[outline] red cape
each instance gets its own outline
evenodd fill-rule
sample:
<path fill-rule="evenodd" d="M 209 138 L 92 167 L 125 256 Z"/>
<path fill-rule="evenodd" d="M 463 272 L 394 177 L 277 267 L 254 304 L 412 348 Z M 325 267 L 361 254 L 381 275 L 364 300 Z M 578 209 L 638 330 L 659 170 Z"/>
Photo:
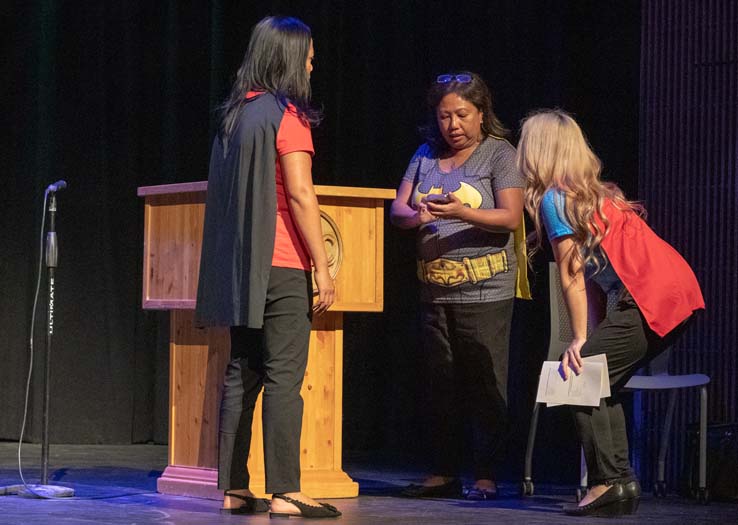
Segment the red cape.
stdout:
<path fill-rule="evenodd" d="M 606 201 L 602 209 L 610 224 L 610 229 L 601 242 L 601 246 L 615 271 L 631 294 L 652 330 L 662 338 L 691 315 L 695 310 L 704 309 L 705 305 L 698 281 L 689 265 L 673 247 L 656 235 L 635 212 L 619 210 L 610 201 Z M 604 229 L 604 223 L 597 213 L 595 219 L 599 226 Z"/>

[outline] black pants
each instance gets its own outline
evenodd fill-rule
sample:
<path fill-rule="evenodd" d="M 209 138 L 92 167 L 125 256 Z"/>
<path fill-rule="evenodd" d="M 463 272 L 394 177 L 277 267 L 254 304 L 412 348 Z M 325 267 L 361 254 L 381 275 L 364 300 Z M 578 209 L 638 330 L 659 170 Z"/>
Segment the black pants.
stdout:
<path fill-rule="evenodd" d="M 426 370 L 428 434 L 431 442 L 431 473 L 454 478 L 460 474 L 464 424 L 468 420 L 471 433 L 473 465 L 475 479 L 494 479 L 493 466 L 495 453 L 506 433 L 508 421 L 506 400 L 509 340 L 513 303 L 513 299 L 489 303 L 463 304 L 422 304 L 422 336 Z"/>
<path fill-rule="evenodd" d="M 296 492 L 300 490 L 300 443 L 303 403 L 300 393 L 306 368 L 311 324 L 312 284 L 310 273 L 302 270 L 273 267 L 271 271 L 265 308 L 264 325 L 262 329 L 251 329 L 244 327 L 231 327 L 231 359 L 226 370 L 220 416 L 218 488 L 225 490 L 249 488 L 247 462 L 250 449 L 252 422 L 255 403 L 263 385 L 262 415 L 266 487 L 268 493 Z"/>
<path fill-rule="evenodd" d="M 651 330 L 629 292 L 623 288 L 616 306 L 608 312 L 607 316 L 588 338 L 581 351 L 582 357 L 606 353 L 611 387 L 611 397 L 602 399 L 599 407 L 572 407 L 579 437 L 582 444 L 588 472 L 588 482 L 590 486 L 631 479 L 634 475 L 630 464 L 625 420 L 619 392 L 636 371 L 671 345 L 686 328 L 687 320 L 662 338 Z"/>

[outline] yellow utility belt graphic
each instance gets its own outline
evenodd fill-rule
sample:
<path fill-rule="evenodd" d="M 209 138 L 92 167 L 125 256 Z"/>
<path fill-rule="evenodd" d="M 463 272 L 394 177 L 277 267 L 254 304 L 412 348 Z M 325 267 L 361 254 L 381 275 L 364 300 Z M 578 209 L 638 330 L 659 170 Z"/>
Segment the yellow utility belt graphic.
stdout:
<path fill-rule="evenodd" d="M 509 270 L 506 252 L 502 251 L 474 258 L 464 258 L 460 261 L 441 258 L 426 262 L 417 260 L 417 274 L 420 281 L 448 287 L 456 286 L 468 282 L 474 283 L 491 278 L 495 275 Z"/>

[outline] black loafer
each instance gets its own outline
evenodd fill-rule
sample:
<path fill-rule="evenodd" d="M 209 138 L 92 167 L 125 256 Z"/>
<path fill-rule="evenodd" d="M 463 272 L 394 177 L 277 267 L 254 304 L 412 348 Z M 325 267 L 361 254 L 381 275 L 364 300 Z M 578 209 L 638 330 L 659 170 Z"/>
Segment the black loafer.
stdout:
<path fill-rule="evenodd" d="M 455 478 L 450 481 L 439 485 L 431 486 L 420 485 L 412 484 L 402 489 L 400 493 L 401 496 L 411 498 L 451 498 L 456 499 L 461 497 L 462 493 L 462 487 L 461 480 Z"/>
<path fill-rule="evenodd" d="M 567 515 L 574 516 L 602 516 L 609 517 L 625 515 L 634 513 L 637 509 L 640 497 L 632 497 L 627 494 L 624 487 L 621 483 L 615 483 L 604 493 L 594 501 L 584 506 L 572 505 L 568 505 L 564 507 L 564 511 Z"/>

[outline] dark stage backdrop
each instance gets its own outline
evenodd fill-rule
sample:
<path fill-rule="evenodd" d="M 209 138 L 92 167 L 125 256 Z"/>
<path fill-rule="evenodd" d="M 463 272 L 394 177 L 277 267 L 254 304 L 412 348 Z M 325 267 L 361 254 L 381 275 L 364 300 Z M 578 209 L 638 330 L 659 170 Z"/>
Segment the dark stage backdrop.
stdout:
<path fill-rule="evenodd" d="M 674 349 L 671 361 L 671 373 L 704 373 L 711 377 L 708 422 L 723 423 L 738 421 L 738 345 L 738 203 L 738 0 L 715 0 L 707 2 L 649 0 L 643 3 L 641 82 L 641 143 L 639 192 L 649 211 L 649 222 L 690 261 L 703 288 L 707 308 Z M 685 464 L 678 460 L 690 451 L 688 428 L 699 420 L 699 391 L 680 392 L 667 463 L 667 481 L 671 487 L 677 486 Z M 643 422 L 636 441 L 645 452 L 642 465 L 655 465 L 660 426 L 668 405 L 666 393 L 642 396 Z"/>
<path fill-rule="evenodd" d="M 136 195 L 137 186 L 202 180 L 207 178 L 208 151 L 216 120 L 213 108 L 225 95 L 246 46 L 250 28 L 266 14 L 293 14 L 313 26 L 315 45 L 314 100 L 325 109 L 325 123 L 315 131 L 314 179 L 321 184 L 395 188 L 420 139 L 416 129 L 424 117 L 423 93 L 436 74 L 463 68 L 479 71 L 493 89 L 498 116 L 512 129 L 531 108 L 557 105 L 576 113 L 605 164 L 606 175 L 633 196 L 637 189 L 640 2 L 537 1 L 441 2 L 410 1 L 190 2 L 40 2 L 6 6 L 3 18 L 12 22 L 3 35 L 3 113 L 9 138 L 2 141 L 0 340 L 0 439 L 18 438 L 29 355 L 27 342 L 37 263 L 43 189 L 53 180 L 64 179 L 70 184 L 59 196 L 60 265 L 57 274 L 57 321 L 52 373 L 51 442 L 96 443 L 166 442 L 167 419 L 167 316 L 140 310 L 143 205 Z M 386 306 L 383 314 L 351 314 L 346 319 L 344 450 L 379 458 L 419 459 L 424 428 L 415 414 L 419 402 L 416 369 L 423 353 L 416 346 L 416 308 L 412 234 L 386 228 Z M 514 424 L 507 466 L 510 477 L 519 474 L 536 376 L 547 345 L 547 278 L 534 274 L 535 301 L 517 304 L 511 356 L 510 401 Z M 547 432 L 536 458 L 538 478 L 575 480 L 579 455 L 568 413 L 551 409 L 542 418 Z M 38 366 L 32 385 L 29 440 L 40 439 L 41 370 Z M 43 347 L 42 329 L 35 340 Z"/>

